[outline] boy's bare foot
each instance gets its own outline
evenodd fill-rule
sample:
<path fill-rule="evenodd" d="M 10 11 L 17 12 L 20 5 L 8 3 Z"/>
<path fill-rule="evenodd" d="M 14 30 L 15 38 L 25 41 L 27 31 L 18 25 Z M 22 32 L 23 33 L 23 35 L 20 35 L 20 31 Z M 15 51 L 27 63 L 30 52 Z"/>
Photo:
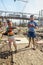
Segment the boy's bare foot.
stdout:
<path fill-rule="evenodd" d="M 13 51 L 16 53 L 17 53 L 17 50 Z"/>
<path fill-rule="evenodd" d="M 32 49 L 35 50 L 36 50 L 36 46 L 34 44 Z"/>
<path fill-rule="evenodd" d="M 37 49 L 33 47 L 32 49 L 35 50 Z"/>
<path fill-rule="evenodd" d="M 25 47 L 26 48 L 30 47 L 29 46 L 29 45 Z"/>

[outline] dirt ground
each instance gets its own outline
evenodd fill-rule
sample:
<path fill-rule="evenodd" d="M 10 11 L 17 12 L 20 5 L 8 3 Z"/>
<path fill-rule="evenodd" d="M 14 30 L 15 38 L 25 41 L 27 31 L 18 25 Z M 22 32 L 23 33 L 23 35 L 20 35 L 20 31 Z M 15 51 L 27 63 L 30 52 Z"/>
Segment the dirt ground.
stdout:
<path fill-rule="evenodd" d="M 7 57 L 9 58 L 7 59 L 1 59 L 0 57 L 0 65 L 43 65 L 43 52 L 41 52 L 38 48 L 35 50 L 34 50 L 31 48 L 25 48 L 25 46 L 29 45 L 27 44 L 18 44 L 17 47 L 18 51 L 15 55 L 15 52 L 13 55 L 13 59 L 12 59 L 14 62 L 14 64 L 11 64 L 11 55 Z M 6 49 L 7 51 L 8 46 L 7 44 Z M 13 48 L 13 47 L 12 46 L 12 48 Z"/>

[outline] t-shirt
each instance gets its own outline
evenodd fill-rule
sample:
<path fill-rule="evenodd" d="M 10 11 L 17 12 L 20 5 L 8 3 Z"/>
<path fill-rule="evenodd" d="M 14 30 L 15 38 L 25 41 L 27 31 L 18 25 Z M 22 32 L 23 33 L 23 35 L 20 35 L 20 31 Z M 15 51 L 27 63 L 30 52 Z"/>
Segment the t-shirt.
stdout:
<path fill-rule="evenodd" d="M 6 30 L 7 33 L 8 31 L 8 35 L 14 35 L 13 29 L 15 29 L 15 27 L 7 27 Z"/>
<path fill-rule="evenodd" d="M 31 21 L 27 23 L 29 24 L 27 25 L 31 25 L 28 27 L 29 28 L 29 32 L 35 32 L 34 28 L 35 29 L 36 25 L 37 27 L 38 26 L 36 22 L 35 21 Z M 35 27 L 31 26 L 32 25 L 34 25 Z"/>

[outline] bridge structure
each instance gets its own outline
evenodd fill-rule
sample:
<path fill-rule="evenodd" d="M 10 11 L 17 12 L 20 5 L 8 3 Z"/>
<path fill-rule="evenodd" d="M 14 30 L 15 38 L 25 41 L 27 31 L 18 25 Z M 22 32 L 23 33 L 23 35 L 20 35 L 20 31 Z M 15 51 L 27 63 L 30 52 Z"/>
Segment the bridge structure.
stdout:
<path fill-rule="evenodd" d="M 26 13 L 18 12 L 6 11 L 0 11 L 0 19 L 3 19 L 1 20 L 6 19 L 17 19 L 26 20 L 30 20 L 29 16 L 33 13 Z M 38 20 L 39 14 L 32 14 L 35 16 L 35 20 Z"/>

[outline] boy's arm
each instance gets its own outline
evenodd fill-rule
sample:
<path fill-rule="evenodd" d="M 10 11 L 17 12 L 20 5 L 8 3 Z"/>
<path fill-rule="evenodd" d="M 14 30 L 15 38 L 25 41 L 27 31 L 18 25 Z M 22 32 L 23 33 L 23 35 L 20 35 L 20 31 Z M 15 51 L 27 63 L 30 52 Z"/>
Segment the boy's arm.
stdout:
<path fill-rule="evenodd" d="M 37 23 L 35 21 L 35 28 L 38 29 L 39 28 Z"/>
<path fill-rule="evenodd" d="M 16 29 L 16 27 L 9 27 L 12 29 Z M 8 27 L 8 29 L 9 29 L 9 28 Z"/>
<path fill-rule="evenodd" d="M 28 26 L 29 29 L 30 25 L 30 23 L 29 21 L 27 26 Z"/>
<path fill-rule="evenodd" d="M 37 27 L 33 24 L 30 24 L 30 22 L 28 22 L 28 27 L 35 27 L 33 28 Z"/>
<path fill-rule="evenodd" d="M 3 33 L 2 34 L 1 39 L 3 36 L 4 35 L 7 33 L 5 32 Z"/>
<path fill-rule="evenodd" d="M 37 29 L 40 27 L 36 26 L 36 30 Z"/>
<path fill-rule="evenodd" d="M 16 27 L 12 27 L 12 29 L 16 29 Z"/>

